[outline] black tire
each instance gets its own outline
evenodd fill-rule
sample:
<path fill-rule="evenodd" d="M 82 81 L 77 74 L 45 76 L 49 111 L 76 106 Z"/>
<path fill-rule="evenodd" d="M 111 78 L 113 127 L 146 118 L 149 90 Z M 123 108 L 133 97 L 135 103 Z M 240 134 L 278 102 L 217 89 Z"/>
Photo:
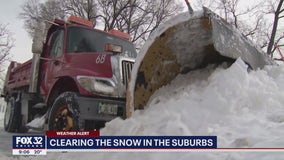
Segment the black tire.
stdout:
<path fill-rule="evenodd" d="M 48 125 L 48 129 L 51 130 L 79 130 L 83 129 L 83 124 L 81 119 L 80 118 L 80 114 L 79 105 L 77 101 L 77 94 L 73 92 L 64 92 L 58 97 L 57 97 L 52 106 L 49 116 Z"/>
<path fill-rule="evenodd" d="M 20 114 L 21 110 L 21 106 L 19 102 L 16 102 L 15 98 L 13 97 L 11 97 L 8 101 L 5 113 L 4 122 L 4 127 L 5 131 L 10 132 L 14 132 L 18 131 L 19 128 L 21 124 L 21 116 Z"/>

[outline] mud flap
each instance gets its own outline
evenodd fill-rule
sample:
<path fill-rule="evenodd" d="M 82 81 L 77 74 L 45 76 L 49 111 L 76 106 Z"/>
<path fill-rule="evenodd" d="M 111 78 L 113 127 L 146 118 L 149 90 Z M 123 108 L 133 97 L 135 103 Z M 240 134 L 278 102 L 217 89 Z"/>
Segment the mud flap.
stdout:
<path fill-rule="evenodd" d="M 132 112 L 137 109 L 144 109 L 151 96 L 156 90 L 172 81 L 179 73 L 186 73 L 192 70 L 204 67 L 211 63 L 220 63 L 226 61 L 233 61 L 240 57 L 254 69 L 261 68 L 267 64 L 273 64 L 273 62 L 254 46 L 237 31 L 221 18 L 205 7 L 203 11 L 197 12 L 191 15 L 187 13 L 180 14 L 159 27 L 151 34 L 138 55 L 131 74 L 132 75 L 131 80 L 128 86 L 127 95 L 127 102 L 126 107 L 127 113 L 127 117 L 130 117 Z"/>

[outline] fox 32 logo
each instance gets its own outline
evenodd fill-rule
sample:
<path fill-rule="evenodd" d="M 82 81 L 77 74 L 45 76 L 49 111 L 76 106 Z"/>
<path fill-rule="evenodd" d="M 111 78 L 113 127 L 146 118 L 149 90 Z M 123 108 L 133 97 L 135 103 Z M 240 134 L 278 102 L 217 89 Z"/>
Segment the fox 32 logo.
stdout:
<path fill-rule="evenodd" d="M 13 149 L 44 149 L 45 147 L 45 136 L 13 136 Z"/>

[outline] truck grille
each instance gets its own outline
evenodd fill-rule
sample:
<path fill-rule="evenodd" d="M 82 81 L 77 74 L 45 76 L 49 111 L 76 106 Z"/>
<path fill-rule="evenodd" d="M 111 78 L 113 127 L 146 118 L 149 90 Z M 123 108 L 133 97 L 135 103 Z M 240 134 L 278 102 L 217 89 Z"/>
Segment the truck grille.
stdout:
<path fill-rule="evenodd" d="M 130 79 L 131 70 L 132 70 L 134 63 L 132 62 L 123 60 L 122 63 L 122 81 L 124 85 L 128 84 L 128 83 Z"/>

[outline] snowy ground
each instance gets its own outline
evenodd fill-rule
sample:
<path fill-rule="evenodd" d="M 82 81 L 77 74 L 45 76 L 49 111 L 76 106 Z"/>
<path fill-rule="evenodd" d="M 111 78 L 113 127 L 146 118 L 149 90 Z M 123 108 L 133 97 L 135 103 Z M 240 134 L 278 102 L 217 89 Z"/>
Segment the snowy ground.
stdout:
<path fill-rule="evenodd" d="M 247 148 L 266 147 L 273 147 L 284 148 L 284 65 L 280 66 L 269 66 L 262 70 L 247 72 L 247 67 L 240 59 L 230 67 L 226 69 L 225 65 L 220 66 L 215 70 L 213 66 L 207 68 L 202 70 L 192 72 L 186 75 L 180 75 L 173 81 L 171 85 L 161 88 L 153 97 L 147 109 L 143 111 L 136 111 L 132 117 L 126 120 L 116 119 L 108 123 L 106 127 L 100 131 L 102 135 L 218 135 L 218 147 L 242 147 Z M 284 159 L 284 152 L 205 152 L 173 152 L 121 153 L 48 153 L 47 156 L 31 157 L 4 157 L 0 155 L 0 159 L 47 160 L 83 160 L 106 159 L 160 159 L 164 160 L 177 159 L 175 160 L 198 159 L 202 160 L 209 159 L 222 159 L 231 160 L 250 159 L 259 160 Z"/>
<path fill-rule="evenodd" d="M 0 126 L 3 127 L 4 113 L 5 112 L 0 111 L 0 124 L 1 122 Z"/>
<path fill-rule="evenodd" d="M 1 97 L 0 102 L 0 128 L 2 129 L 3 128 L 4 118 L 5 107 L 7 106 L 3 105 L 6 103 L 4 101 Z"/>

